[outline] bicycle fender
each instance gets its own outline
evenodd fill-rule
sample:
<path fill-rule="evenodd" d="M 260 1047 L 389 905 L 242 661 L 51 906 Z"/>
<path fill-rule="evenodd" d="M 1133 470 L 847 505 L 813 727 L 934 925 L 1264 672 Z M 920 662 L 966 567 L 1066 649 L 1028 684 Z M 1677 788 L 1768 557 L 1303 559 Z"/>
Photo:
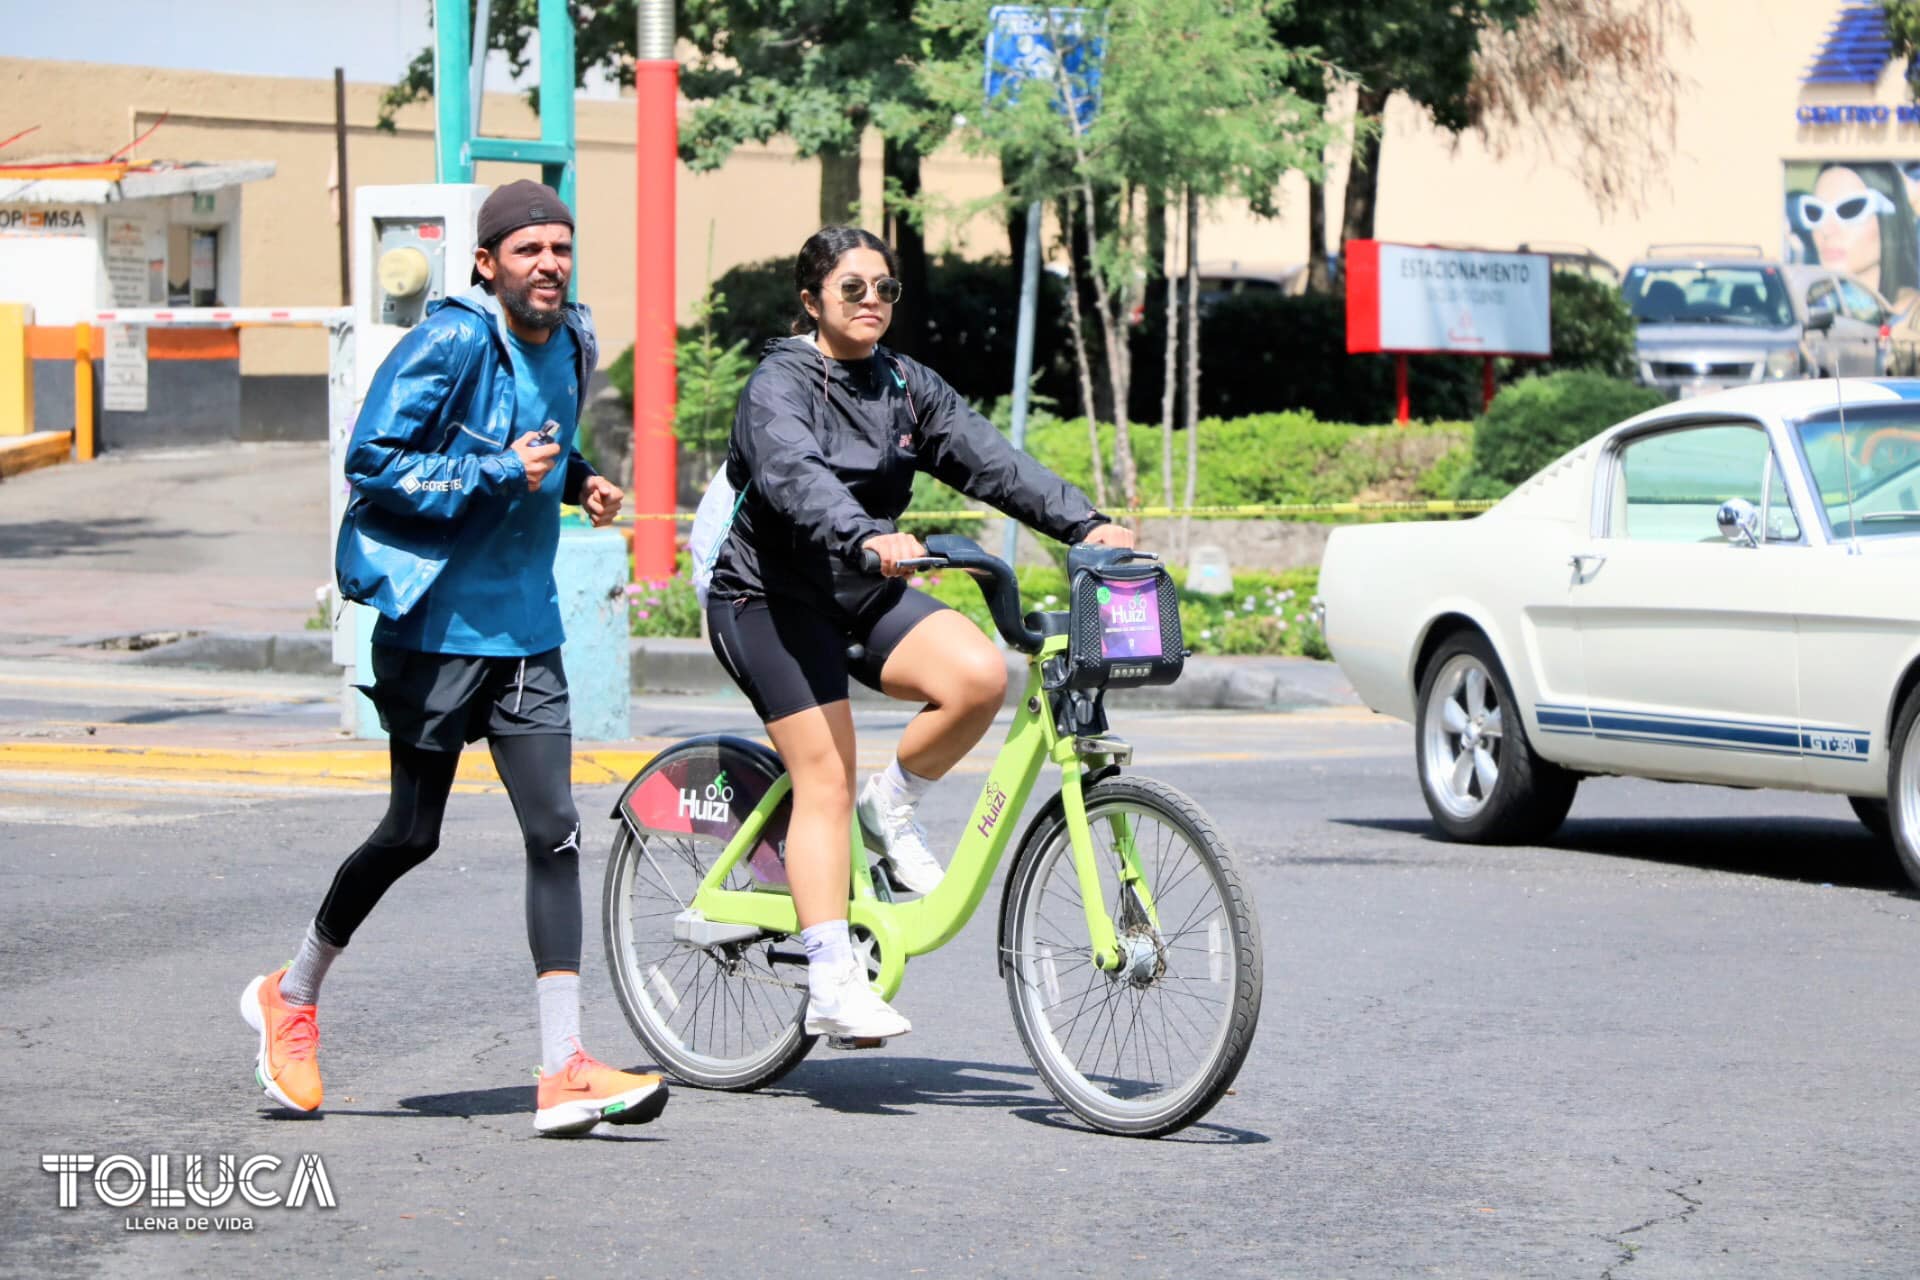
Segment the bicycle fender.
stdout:
<path fill-rule="evenodd" d="M 785 769 L 777 754 L 762 743 L 729 735 L 713 734 L 683 740 L 660 752 L 628 782 L 608 816 L 626 824 L 637 836 L 651 829 L 673 832 L 703 831 L 707 826 L 730 821 L 736 827 Z M 678 782 L 697 783 L 691 803 L 682 805 L 675 796 L 672 813 L 652 814 L 638 798 L 645 782 L 666 771 Z M 724 772 L 736 772 L 742 779 L 751 774 L 751 784 L 743 791 L 738 786 L 724 799 L 704 795 L 706 787 Z M 727 812 L 705 807 L 715 801 Z"/>
<path fill-rule="evenodd" d="M 1057 790 L 1030 820 L 1013 857 L 1003 884 L 1003 893 L 997 928 L 996 949 L 996 975 L 1004 977 L 1007 926 L 1017 869 L 1058 823 L 1064 822 L 1064 803 L 1062 795 Z M 1106 779 L 1122 772 L 1121 765 L 1110 763 L 1083 775 L 1082 783 L 1083 791 Z"/>

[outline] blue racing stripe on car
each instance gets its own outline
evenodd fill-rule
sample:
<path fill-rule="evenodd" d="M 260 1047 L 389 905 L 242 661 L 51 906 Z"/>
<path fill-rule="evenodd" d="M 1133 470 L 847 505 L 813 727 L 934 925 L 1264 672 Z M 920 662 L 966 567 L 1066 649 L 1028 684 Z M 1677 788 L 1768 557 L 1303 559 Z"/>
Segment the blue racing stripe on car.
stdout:
<path fill-rule="evenodd" d="M 1891 392 L 1903 400 L 1911 401 L 1920 400 L 1920 380 L 1910 379 L 1898 379 L 1896 380 L 1875 380 L 1874 384 Z"/>
<path fill-rule="evenodd" d="M 1786 748 L 1795 751 L 1800 750 L 1800 729 L 1796 726 L 1746 724 L 1596 711 L 1591 715 L 1596 732 L 1606 732 L 1662 735 L 1713 746 Z"/>
<path fill-rule="evenodd" d="M 1867 731 L 1705 717 L 1683 716 L 1668 713 L 1581 708 L 1562 704 L 1536 704 L 1536 718 L 1542 732 L 1586 735 L 1607 740 L 1837 760 L 1865 763 L 1870 753 L 1872 735 Z"/>

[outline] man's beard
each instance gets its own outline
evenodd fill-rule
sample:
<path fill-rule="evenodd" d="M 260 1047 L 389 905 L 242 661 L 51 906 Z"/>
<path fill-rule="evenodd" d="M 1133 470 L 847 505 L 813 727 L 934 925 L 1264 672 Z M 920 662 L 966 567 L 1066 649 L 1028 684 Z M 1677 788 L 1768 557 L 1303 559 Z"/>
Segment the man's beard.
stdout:
<path fill-rule="evenodd" d="M 564 308 L 556 308 L 551 311 L 543 311 L 534 306 L 530 297 L 534 281 L 530 276 L 527 281 L 517 289 L 501 284 L 496 284 L 496 293 L 502 305 L 515 320 L 527 328 L 554 330 L 564 325 Z"/>

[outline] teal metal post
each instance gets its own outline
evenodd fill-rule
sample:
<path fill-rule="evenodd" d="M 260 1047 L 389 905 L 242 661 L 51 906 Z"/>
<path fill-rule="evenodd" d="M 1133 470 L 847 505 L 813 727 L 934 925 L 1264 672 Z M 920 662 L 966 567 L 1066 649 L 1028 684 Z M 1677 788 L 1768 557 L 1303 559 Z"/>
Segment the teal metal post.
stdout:
<path fill-rule="evenodd" d="M 539 27 L 541 50 L 540 109 L 542 142 L 564 148 L 565 160 L 542 163 L 543 182 L 557 191 L 568 208 L 575 208 L 575 31 L 564 0 L 539 0 Z"/>
<path fill-rule="evenodd" d="M 469 81 L 471 22 L 468 0 L 435 0 L 435 45 L 436 175 L 440 183 L 471 183 L 474 179 L 474 161 L 471 151 L 472 126 Z"/>

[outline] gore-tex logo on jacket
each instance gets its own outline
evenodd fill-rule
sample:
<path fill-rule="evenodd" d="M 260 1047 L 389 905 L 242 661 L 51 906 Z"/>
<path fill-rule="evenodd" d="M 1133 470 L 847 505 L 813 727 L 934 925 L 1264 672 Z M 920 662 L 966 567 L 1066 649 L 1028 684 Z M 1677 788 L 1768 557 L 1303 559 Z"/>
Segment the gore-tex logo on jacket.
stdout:
<path fill-rule="evenodd" d="M 421 492 L 456 492 L 462 490 L 462 481 L 456 478 L 452 479 L 423 481 L 411 474 L 401 480 L 400 487 L 410 494 Z"/>

